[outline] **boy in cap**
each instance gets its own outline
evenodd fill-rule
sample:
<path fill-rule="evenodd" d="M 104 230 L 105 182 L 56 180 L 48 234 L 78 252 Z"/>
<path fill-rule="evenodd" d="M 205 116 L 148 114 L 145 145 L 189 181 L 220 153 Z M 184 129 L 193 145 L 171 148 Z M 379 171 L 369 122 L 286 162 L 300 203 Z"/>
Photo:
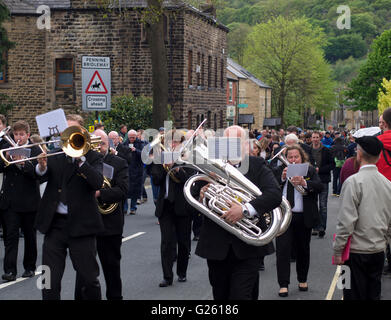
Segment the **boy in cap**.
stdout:
<path fill-rule="evenodd" d="M 384 262 L 384 252 L 388 239 L 391 235 L 391 208 L 389 204 L 389 196 L 391 192 L 391 182 L 378 171 L 376 163 L 383 148 L 382 142 L 374 136 L 365 136 L 357 139 L 357 157 L 360 167 L 359 172 L 349 177 L 343 184 L 341 195 L 341 200 L 334 246 L 334 253 L 335 263 L 349 266 L 351 275 L 350 288 L 344 289 L 344 300 L 379 300 L 381 293 L 381 278 Z M 350 255 L 347 261 L 342 261 L 341 255 L 351 235 Z"/>

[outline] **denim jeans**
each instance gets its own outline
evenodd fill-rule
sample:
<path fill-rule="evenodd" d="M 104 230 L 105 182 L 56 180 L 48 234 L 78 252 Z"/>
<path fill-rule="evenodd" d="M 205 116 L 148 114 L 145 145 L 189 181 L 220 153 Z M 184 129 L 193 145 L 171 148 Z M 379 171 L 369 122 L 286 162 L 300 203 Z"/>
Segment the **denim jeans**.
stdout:
<path fill-rule="evenodd" d="M 132 211 L 136 211 L 137 209 L 137 197 L 133 198 L 131 198 L 131 206 L 130 210 Z M 127 213 L 128 207 L 128 199 L 126 199 L 124 205 L 124 213 Z"/>
<path fill-rule="evenodd" d="M 337 194 L 339 195 L 341 190 L 340 175 L 341 168 L 334 168 L 333 171 L 333 194 Z"/>
<path fill-rule="evenodd" d="M 323 187 L 323 189 L 319 195 L 319 207 L 320 219 L 320 223 L 316 229 L 316 230 L 320 231 L 324 231 L 326 230 L 327 220 L 327 205 L 328 199 L 329 183 L 322 183 Z"/>

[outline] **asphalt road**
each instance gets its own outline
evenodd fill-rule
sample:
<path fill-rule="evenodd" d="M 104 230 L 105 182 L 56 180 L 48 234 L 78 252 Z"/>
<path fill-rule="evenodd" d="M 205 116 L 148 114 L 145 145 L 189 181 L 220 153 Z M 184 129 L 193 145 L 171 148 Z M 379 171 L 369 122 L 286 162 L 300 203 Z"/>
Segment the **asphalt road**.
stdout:
<path fill-rule="evenodd" d="M 154 206 L 151 195 L 151 189 L 147 188 L 149 199 L 147 203 L 140 205 L 136 215 L 132 216 L 126 216 L 123 241 L 121 270 L 123 283 L 123 297 L 127 300 L 212 300 L 212 294 L 208 279 L 206 261 L 200 258 L 194 254 L 196 242 L 192 240 L 192 252 L 187 275 L 188 281 L 180 284 L 175 277 L 173 286 L 161 289 L 158 285 L 162 278 L 160 255 L 160 233 L 157 219 L 154 215 Z M 332 235 L 335 231 L 337 212 L 339 205 L 339 198 L 329 196 L 328 217 L 326 235 L 323 239 L 313 236 L 311 242 L 311 261 L 308 279 L 309 292 L 300 292 L 297 287 L 295 263 L 291 263 L 291 281 L 288 298 L 279 298 L 278 293 L 279 288 L 277 282 L 275 254 L 265 258 L 265 271 L 260 271 L 261 278 L 260 285 L 260 300 L 341 300 L 342 291 L 332 284 L 336 279 L 336 266 L 331 264 L 332 248 Z M 17 281 L 0 283 L 0 300 L 41 300 L 41 292 L 36 285 L 40 274 L 28 279 L 20 278 L 24 270 L 22 264 L 23 250 L 23 238 L 20 242 Z M 75 272 L 68 256 L 62 284 L 62 300 L 72 300 L 73 296 Z M 383 276 L 382 299 L 391 299 L 391 278 Z M 41 261 L 43 235 L 38 234 L 38 266 Z M 0 249 L 0 264 L 2 267 L 3 260 L 4 246 L 1 240 Z M 105 299 L 105 283 L 101 273 L 102 292 Z"/>

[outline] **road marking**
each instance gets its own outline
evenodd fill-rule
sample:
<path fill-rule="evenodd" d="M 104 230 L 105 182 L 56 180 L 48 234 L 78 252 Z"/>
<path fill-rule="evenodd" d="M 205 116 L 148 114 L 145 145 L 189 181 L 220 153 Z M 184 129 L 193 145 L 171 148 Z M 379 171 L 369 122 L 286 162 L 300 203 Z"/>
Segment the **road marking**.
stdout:
<path fill-rule="evenodd" d="M 137 233 L 122 239 L 122 242 L 124 242 L 137 237 L 143 234 L 145 234 L 145 232 L 139 232 Z"/>
<path fill-rule="evenodd" d="M 17 283 L 21 282 L 25 280 L 29 279 L 31 278 L 25 278 L 22 277 L 18 278 L 14 281 L 4 283 L 0 285 L 0 290 Z M 40 275 L 43 273 L 41 272 L 35 272 L 35 276 Z"/>
<path fill-rule="evenodd" d="M 333 296 L 336 286 L 337 282 L 341 272 L 341 266 L 338 266 L 335 273 L 332 281 L 327 295 L 325 300 L 331 300 Z"/>

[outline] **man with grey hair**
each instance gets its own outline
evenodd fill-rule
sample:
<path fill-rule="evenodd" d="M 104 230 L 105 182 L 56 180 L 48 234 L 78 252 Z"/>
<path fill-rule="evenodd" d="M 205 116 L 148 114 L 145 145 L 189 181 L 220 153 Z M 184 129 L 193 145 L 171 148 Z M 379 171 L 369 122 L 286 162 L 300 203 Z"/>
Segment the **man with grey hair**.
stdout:
<path fill-rule="evenodd" d="M 118 156 L 126 160 L 129 165 L 131 158 L 131 150 L 123 145 L 124 144 L 120 143 L 120 138 L 119 134 L 115 131 L 111 131 L 108 135 L 109 145 L 109 152 L 114 155 Z M 110 147 L 110 141 L 112 141 L 112 145 Z"/>
<path fill-rule="evenodd" d="M 196 250 L 196 254 L 207 260 L 209 272 L 209 280 L 213 290 L 214 300 L 249 300 L 258 298 L 259 282 L 259 276 L 258 272 L 262 257 L 266 255 L 265 250 L 268 246 L 253 246 L 249 245 L 205 216 L 204 222 L 201 229 L 200 238 Z M 262 215 L 279 206 L 282 200 L 282 194 L 275 177 L 262 158 L 248 156 L 248 152 L 242 152 L 242 161 L 234 165 L 241 168 L 248 161 L 248 169 L 244 176 L 261 189 L 262 195 L 249 202 L 242 205 L 232 204 L 230 210 L 220 217 L 230 224 L 234 224 L 245 217 L 259 215 L 262 230 L 266 225 Z M 233 126 L 225 129 L 224 136 L 232 138 L 240 138 L 243 150 L 245 151 L 246 139 L 244 129 L 238 126 Z M 201 202 L 209 185 L 201 187 L 200 196 Z"/>
<path fill-rule="evenodd" d="M 137 137 L 137 132 L 132 129 L 128 131 L 128 140 L 123 144 L 127 149 L 130 153 L 129 170 L 129 184 L 128 199 L 130 199 L 130 214 L 132 215 L 136 214 L 137 206 L 137 200 L 140 196 L 141 187 L 142 183 L 143 167 L 143 163 L 141 159 L 141 153 L 144 145 Z M 128 201 L 125 201 L 124 212 L 127 213 L 128 209 Z"/>

